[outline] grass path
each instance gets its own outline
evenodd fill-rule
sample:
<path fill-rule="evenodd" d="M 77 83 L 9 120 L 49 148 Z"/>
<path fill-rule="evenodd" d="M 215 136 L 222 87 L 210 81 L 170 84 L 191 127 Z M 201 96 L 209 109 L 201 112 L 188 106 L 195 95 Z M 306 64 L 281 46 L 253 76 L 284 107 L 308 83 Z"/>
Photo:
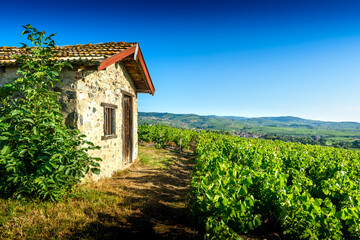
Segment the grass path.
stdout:
<path fill-rule="evenodd" d="M 195 230 L 191 229 L 187 215 L 187 211 L 185 207 L 185 199 L 191 178 L 192 166 L 191 160 L 192 156 L 188 154 L 171 151 L 160 150 L 149 147 L 140 147 L 140 164 L 136 164 L 133 168 L 129 169 L 125 174 L 119 174 L 114 176 L 112 184 L 123 186 L 124 195 L 124 204 L 131 207 L 131 213 L 126 217 L 119 220 L 120 224 L 117 228 L 107 229 L 98 233 L 100 240 L 102 234 L 111 237 L 119 237 L 119 239 L 202 239 Z"/>
<path fill-rule="evenodd" d="M 175 151 L 159 149 L 146 146 L 139 146 L 139 161 L 130 168 L 122 172 L 117 173 L 114 177 L 85 185 L 78 189 L 74 195 L 65 201 L 56 203 L 50 202 L 0 199 L 0 239 L 137 239 L 203 239 L 190 225 L 185 206 L 185 200 L 191 178 L 193 156 L 189 153 L 179 153 Z"/>

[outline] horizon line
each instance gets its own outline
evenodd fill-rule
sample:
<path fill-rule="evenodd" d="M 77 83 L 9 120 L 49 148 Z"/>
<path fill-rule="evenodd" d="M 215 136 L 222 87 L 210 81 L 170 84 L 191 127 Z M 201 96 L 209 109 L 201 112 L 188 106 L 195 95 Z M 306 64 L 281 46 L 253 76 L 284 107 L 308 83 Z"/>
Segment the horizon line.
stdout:
<path fill-rule="evenodd" d="M 354 121 L 337 121 L 321 120 L 305 118 L 294 116 L 289 116 L 291 115 L 285 116 L 271 116 L 253 117 L 238 116 L 232 115 L 217 115 L 215 114 L 205 115 L 194 113 L 181 113 L 163 112 L 159 112 L 151 111 L 153 112 L 138 111 L 140 114 L 140 112 L 147 113 L 161 113 L 165 114 L 184 115 L 192 115 L 203 116 L 214 117 L 212 116 L 219 117 L 231 117 L 246 118 L 250 119 L 263 118 L 272 118 L 289 117 L 296 118 L 304 120 L 309 120 L 313 121 L 326 122 L 345 123 L 359 123 L 360 125 L 360 122 Z"/>

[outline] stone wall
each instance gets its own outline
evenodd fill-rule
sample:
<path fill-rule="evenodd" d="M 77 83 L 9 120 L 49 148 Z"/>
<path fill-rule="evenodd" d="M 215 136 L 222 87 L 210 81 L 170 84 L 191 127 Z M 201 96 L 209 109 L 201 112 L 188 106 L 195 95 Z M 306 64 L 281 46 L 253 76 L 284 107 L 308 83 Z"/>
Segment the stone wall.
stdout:
<path fill-rule="evenodd" d="M 113 173 L 126 167 L 123 161 L 123 112 L 122 105 L 123 95 L 122 90 L 133 95 L 133 133 L 132 160 L 135 161 L 138 152 L 137 117 L 137 97 L 135 84 L 134 84 L 122 63 L 116 63 L 99 72 L 96 70 L 82 70 L 78 69 L 68 70 L 64 70 L 61 74 L 62 86 L 56 86 L 54 90 L 60 92 L 59 101 L 61 105 L 65 124 L 71 129 L 77 128 L 86 135 L 88 140 L 101 147 L 101 150 L 90 151 L 90 155 L 102 158 L 101 169 L 101 177 L 110 177 Z M 117 109 L 115 110 L 116 118 L 116 133 L 117 137 L 113 139 L 101 140 L 104 133 L 103 127 L 104 121 L 104 109 L 100 103 L 106 103 L 116 105 Z M 7 67 L 5 73 L 0 73 L 0 86 L 10 81 L 16 77 L 16 67 Z M 89 175 L 89 178 L 96 180 L 100 177 Z"/>
<path fill-rule="evenodd" d="M 0 87 L 7 83 L 11 82 L 11 81 L 18 76 L 16 74 L 17 68 L 13 67 L 6 67 L 6 69 L 4 73 L 0 72 Z"/>
<path fill-rule="evenodd" d="M 77 122 L 78 128 L 86 135 L 88 140 L 101 147 L 101 151 L 93 151 L 90 155 L 102 158 L 101 171 L 101 177 L 109 177 L 115 172 L 124 168 L 123 155 L 123 112 L 122 105 L 123 95 L 122 90 L 134 95 L 133 100 L 133 153 L 132 160 L 136 159 L 138 150 L 137 121 L 137 107 L 136 88 L 122 63 L 117 63 L 110 66 L 105 70 L 99 72 L 95 71 L 82 71 L 76 73 L 76 78 L 80 78 L 76 82 L 77 108 L 78 118 Z M 100 139 L 104 134 L 103 126 L 104 122 L 104 109 L 100 103 L 112 104 L 118 106 L 115 111 L 116 117 L 116 131 L 117 138 L 104 140 Z"/>

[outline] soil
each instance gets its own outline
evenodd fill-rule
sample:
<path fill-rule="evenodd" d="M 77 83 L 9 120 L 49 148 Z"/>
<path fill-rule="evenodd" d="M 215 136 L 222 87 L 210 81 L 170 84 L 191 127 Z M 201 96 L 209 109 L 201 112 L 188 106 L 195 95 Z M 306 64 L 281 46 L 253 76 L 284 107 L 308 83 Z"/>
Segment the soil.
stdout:
<path fill-rule="evenodd" d="M 203 239 L 203 237 L 192 227 L 185 204 L 190 182 L 193 165 L 193 155 L 191 151 L 183 152 L 179 153 L 178 151 L 168 149 L 165 153 L 174 159 L 166 169 L 145 166 L 138 163 L 133 166 L 124 172 L 116 175 L 112 179 L 111 184 L 121 186 L 121 193 L 124 197 L 124 204 L 126 207 L 130 206 L 129 212 L 120 218 L 116 219 L 117 224 L 113 228 L 99 229 L 94 235 L 90 236 L 94 239 L 119 239 L 123 240 L 128 239 Z M 109 216 L 99 216 L 99 218 L 109 221 Z"/>

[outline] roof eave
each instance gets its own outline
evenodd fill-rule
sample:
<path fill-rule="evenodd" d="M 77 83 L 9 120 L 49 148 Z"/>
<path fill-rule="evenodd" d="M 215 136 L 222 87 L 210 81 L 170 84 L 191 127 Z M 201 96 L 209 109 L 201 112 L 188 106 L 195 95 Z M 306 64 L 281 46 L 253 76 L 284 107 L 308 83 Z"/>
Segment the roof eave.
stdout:
<path fill-rule="evenodd" d="M 137 64 L 140 70 L 146 81 L 145 81 L 149 89 L 149 93 L 153 95 L 154 95 L 155 89 L 153 84 L 148 70 L 143 56 L 140 48 L 139 44 L 137 44 L 127 49 L 108 58 L 102 61 L 98 69 L 98 71 L 100 71 L 106 68 L 115 63 L 120 61 L 133 54 L 135 54 L 133 60 L 138 63 Z M 141 92 L 145 92 L 143 91 L 139 91 L 139 93 Z"/>
<path fill-rule="evenodd" d="M 151 94 L 154 95 L 155 89 L 151 78 L 145 61 L 141 51 L 140 46 L 138 46 L 137 55 L 134 56 L 135 61 L 137 57 L 138 58 L 137 61 L 139 64 L 139 66 L 144 75 Z"/>

